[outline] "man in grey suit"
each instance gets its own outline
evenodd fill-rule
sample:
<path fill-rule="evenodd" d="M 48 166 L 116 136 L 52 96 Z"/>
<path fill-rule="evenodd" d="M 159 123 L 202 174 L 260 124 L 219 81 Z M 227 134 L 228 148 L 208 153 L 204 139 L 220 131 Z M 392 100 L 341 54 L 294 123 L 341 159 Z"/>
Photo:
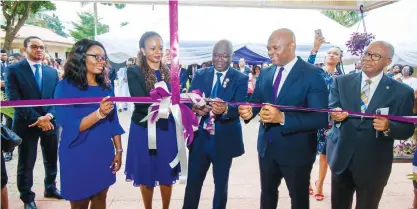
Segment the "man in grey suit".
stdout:
<path fill-rule="evenodd" d="M 348 112 L 339 113 L 331 113 L 331 117 L 334 121 L 333 129 L 328 133 L 327 150 L 327 158 L 332 174 L 332 209 L 351 209 L 354 191 L 357 198 L 356 209 L 377 209 L 383 192 L 391 172 L 393 156 L 392 152 L 394 139 L 406 139 L 412 136 L 415 124 L 392 121 L 382 116 L 371 118 L 348 116 Z M 336 78 L 330 91 L 329 107 L 333 109 L 340 109 L 358 112 L 384 114 L 403 116 L 411 116 L 413 112 L 414 94 L 411 88 L 384 75 L 383 69 L 391 63 L 394 50 L 393 45 L 380 41 L 372 43 L 365 51 L 361 59 L 362 72 L 340 76 Z"/>

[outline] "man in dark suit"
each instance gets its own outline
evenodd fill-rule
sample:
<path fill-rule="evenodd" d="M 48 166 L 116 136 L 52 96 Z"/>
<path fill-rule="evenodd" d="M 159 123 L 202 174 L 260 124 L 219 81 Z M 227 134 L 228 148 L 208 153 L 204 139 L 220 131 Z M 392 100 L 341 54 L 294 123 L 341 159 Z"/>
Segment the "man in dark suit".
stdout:
<path fill-rule="evenodd" d="M 377 209 L 384 189 L 387 183 L 391 171 L 393 156 L 392 152 L 394 139 L 407 139 L 413 135 L 414 129 L 414 124 L 391 121 L 386 118 L 379 116 L 372 118 L 361 118 L 338 112 L 339 113 L 331 113 L 331 117 L 335 122 L 333 129 L 329 132 L 327 144 L 327 158 L 332 174 L 332 209 L 348 209 L 352 208 L 353 193 L 356 192 L 356 209 Z M 390 43 L 378 41 L 373 43 L 366 49 L 362 58 L 362 73 L 349 74 L 336 78 L 330 91 L 329 107 L 331 108 L 373 114 L 377 113 L 404 116 L 411 116 L 413 112 L 414 94 L 411 88 L 384 75 L 383 69 L 391 63 L 394 49 Z"/>
<path fill-rule="evenodd" d="M 189 78 L 189 75 L 187 69 L 183 68 L 181 64 L 180 66 L 181 66 L 180 70 L 180 74 L 179 79 L 180 77 L 180 84 L 181 92 L 186 92 L 187 90 L 187 82 Z"/>
<path fill-rule="evenodd" d="M 259 129 L 258 144 L 259 162 L 261 182 L 261 209 L 276 209 L 278 202 L 278 188 L 283 177 L 284 178 L 290 193 L 292 209 L 309 209 L 309 185 L 311 169 L 315 160 L 317 143 L 316 134 L 318 129 L 328 126 L 327 113 L 299 111 L 282 111 L 270 105 L 266 104 L 261 109 L 243 105 L 239 107 L 239 113 L 244 120 L 248 122 L 260 113 L 261 123 Z M 262 70 L 257 80 L 255 90 L 249 102 L 261 103 L 309 108 L 328 108 L 328 91 L 324 80 L 318 68 L 295 56 L 296 42 L 292 31 L 284 28 L 274 31 L 268 41 L 268 53 L 272 61 L 273 65 Z"/>
<path fill-rule="evenodd" d="M 18 148 L 18 161 L 17 184 L 21 199 L 25 204 L 24 209 L 31 209 L 36 208 L 35 200 L 35 193 L 30 190 L 33 184 L 33 171 L 37 155 L 37 148 L 39 137 L 42 150 L 45 169 L 45 189 L 44 196 L 52 198 L 63 199 L 56 187 L 57 163 L 57 149 L 58 147 L 57 134 L 55 130 L 54 111 L 54 106 L 45 106 L 43 107 L 25 107 L 15 108 L 13 123 L 13 131 L 22 138 L 22 142 Z M 24 40 L 24 45 L 28 58 L 9 66 L 6 72 L 6 92 L 8 100 L 20 100 L 51 99 L 58 81 L 57 71 L 45 65 L 42 65 L 42 61 L 45 54 L 45 47 L 43 41 L 37 37 L 29 37 Z"/>
<path fill-rule="evenodd" d="M 239 70 L 240 72 L 245 74 L 248 75 L 252 73 L 252 71 L 248 66 L 247 68 L 245 60 L 244 58 L 240 58 L 239 61 L 239 68 L 237 68 L 238 72 Z"/>
<path fill-rule="evenodd" d="M 233 158 L 240 156 L 244 153 L 244 148 L 242 138 L 242 131 L 238 111 L 236 106 L 228 105 L 223 102 L 211 102 L 207 105 L 203 106 L 194 105 L 192 108 L 197 115 L 202 116 L 199 129 L 190 147 L 188 175 L 184 201 L 183 209 L 198 209 L 201 191 L 208 169 L 212 163 L 213 167 L 213 174 L 215 185 L 215 190 L 213 204 L 213 209 L 226 209 L 229 173 Z M 231 42 L 226 40 L 221 40 L 214 46 L 212 59 L 214 66 L 198 70 L 195 75 L 189 89 L 191 91 L 197 89 L 205 93 L 206 96 L 217 100 L 243 102 L 247 94 L 248 77 L 230 67 L 233 52 L 233 48 Z"/>

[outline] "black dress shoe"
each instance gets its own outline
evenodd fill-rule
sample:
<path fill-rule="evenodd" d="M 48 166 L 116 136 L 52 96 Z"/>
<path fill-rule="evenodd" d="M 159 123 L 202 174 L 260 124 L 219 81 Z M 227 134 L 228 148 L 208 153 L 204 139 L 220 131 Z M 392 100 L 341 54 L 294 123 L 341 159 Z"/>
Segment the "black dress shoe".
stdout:
<path fill-rule="evenodd" d="M 4 160 L 7 162 L 12 160 L 13 154 L 13 152 L 6 152 L 4 156 Z"/>
<path fill-rule="evenodd" d="M 63 199 L 63 197 L 61 195 L 59 190 L 55 188 L 53 189 L 51 189 L 44 192 L 44 197 L 46 198 L 50 198 Z"/>
<path fill-rule="evenodd" d="M 24 209 L 37 209 L 37 207 L 35 203 L 36 202 L 31 202 L 29 203 L 25 203 L 24 205 Z"/>

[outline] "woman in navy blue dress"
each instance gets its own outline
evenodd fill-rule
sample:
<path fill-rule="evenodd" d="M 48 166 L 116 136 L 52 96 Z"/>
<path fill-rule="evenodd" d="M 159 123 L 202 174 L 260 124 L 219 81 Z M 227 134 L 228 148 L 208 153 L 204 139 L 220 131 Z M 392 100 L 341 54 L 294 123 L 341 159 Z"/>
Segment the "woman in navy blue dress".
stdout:
<path fill-rule="evenodd" d="M 124 131 L 119 123 L 118 117 L 113 102 L 108 101 L 108 96 L 115 96 L 105 72 L 107 58 L 105 50 L 100 42 L 84 39 L 77 42 L 72 49 L 64 68 L 64 78 L 57 86 L 55 90 L 55 98 L 68 98 L 99 97 L 103 98 L 99 104 L 91 104 L 56 106 L 57 121 L 63 127 L 59 149 L 61 190 L 64 199 L 69 200 L 72 209 L 87 209 L 90 203 L 92 209 L 99 209 L 106 208 L 106 195 L 109 188 L 116 180 L 116 172 L 120 169 L 122 152 L 121 141 L 121 135 Z"/>
<path fill-rule="evenodd" d="M 149 104 L 135 104 L 131 122 L 127 152 L 125 173 L 127 181 L 133 181 L 133 185 L 140 187 L 145 208 L 151 209 L 154 187 L 160 185 L 163 207 L 163 209 L 168 209 L 171 197 L 172 185 L 179 179 L 179 166 L 171 168 L 169 164 L 176 156 L 178 151 L 177 148 L 175 122 L 172 115 L 167 119 L 159 119 L 156 125 L 156 149 L 149 149 L 148 142 L 148 135 L 147 122 L 140 122 L 148 113 Z M 168 67 L 162 63 L 163 49 L 163 42 L 160 36 L 154 32 L 146 32 L 140 39 L 139 44 L 140 50 L 138 54 L 137 65 L 128 68 L 127 73 L 129 91 L 132 97 L 140 97 L 149 96 L 150 91 L 156 82 L 163 81 L 169 86 L 170 82 L 170 72 Z"/>
<path fill-rule="evenodd" d="M 326 150 L 327 132 L 331 127 L 330 123 L 328 128 L 319 129 L 317 133 L 317 140 L 318 142 L 317 147 L 317 151 L 320 157 L 319 164 L 319 174 L 318 179 L 315 183 L 316 189 L 316 193 L 314 196 L 317 201 L 322 201 L 324 198 L 323 189 L 322 189 L 325 178 L 327 173 L 328 167 L 326 155 Z M 331 47 L 328 51 L 324 60 L 324 63 L 322 75 L 326 83 L 328 90 L 332 86 L 334 78 L 338 76 L 343 74 L 343 67 L 342 62 L 343 52 L 340 48 L 336 47 Z M 318 51 L 320 47 L 325 41 L 324 39 L 318 39 L 316 38 L 315 42 L 314 47 L 307 61 L 311 64 L 315 63 L 316 56 Z M 314 193 L 310 185 L 310 187 L 310 194 Z"/>

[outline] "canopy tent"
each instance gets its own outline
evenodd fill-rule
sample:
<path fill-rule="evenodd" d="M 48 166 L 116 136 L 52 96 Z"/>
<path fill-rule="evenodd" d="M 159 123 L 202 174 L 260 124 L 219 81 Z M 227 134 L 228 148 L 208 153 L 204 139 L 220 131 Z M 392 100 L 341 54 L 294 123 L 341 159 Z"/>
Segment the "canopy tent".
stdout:
<path fill-rule="evenodd" d="M 361 4 L 363 7 L 364 11 L 367 11 L 381 7 L 400 0 L 302 0 L 304 1 L 296 0 L 178 0 L 181 6 L 210 6 L 231 7 L 235 8 L 240 7 L 263 8 L 277 8 L 300 9 L 309 9 L 332 10 L 358 10 Z M 98 0 L 97 2 L 120 3 L 139 4 L 162 5 L 167 5 L 169 0 Z"/>
<path fill-rule="evenodd" d="M 417 39 L 416 41 L 417 33 L 417 29 L 415 21 L 417 18 L 417 4 L 415 0 L 402 0 L 398 2 L 381 8 L 370 11 L 365 17 L 365 24 L 367 32 L 375 35 L 376 40 L 382 40 L 387 41 L 395 46 L 395 55 L 393 59 L 393 63 L 406 64 L 416 66 L 417 64 Z M 363 31 L 363 23 L 359 23 L 351 27 L 351 31 Z"/>
<path fill-rule="evenodd" d="M 264 56 L 260 55 L 255 52 L 251 50 L 246 46 L 244 46 L 234 51 L 234 54 L 232 60 L 235 63 L 239 62 L 240 59 L 243 58 L 245 59 L 246 63 L 252 65 L 257 64 L 261 64 L 265 62 L 269 63 L 271 62 L 270 59 Z"/>
<path fill-rule="evenodd" d="M 250 45 L 246 48 L 251 50 L 250 44 L 260 45 L 260 48 L 266 49 L 265 44 L 270 34 L 276 29 L 285 27 L 293 30 L 297 38 L 297 45 L 309 45 L 303 53 L 310 53 L 314 39 L 314 30 L 321 29 L 328 42 L 341 46 L 348 39 L 349 29 L 342 26 L 321 14 L 319 11 L 311 10 L 302 10 L 282 9 L 278 10 L 255 8 L 237 8 L 233 9 L 222 7 L 202 7 L 181 6 L 179 9 L 179 40 L 180 46 L 179 57 L 181 64 L 201 63 L 210 60 L 213 47 L 215 42 L 222 39 L 230 39 L 235 46 Z M 113 62 L 123 62 L 129 57 L 136 56 L 139 49 L 138 43 L 142 34 L 147 31 L 156 31 L 163 37 L 166 47 L 169 46 L 169 27 L 168 6 L 157 6 L 151 15 L 139 14 L 131 23 L 114 31 L 98 36 L 97 39 L 105 46 L 110 58 Z M 227 17 L 238 18 L 234 21 L 228 19 L 223 15 L 209 15 L 211 14 L 234 14 Z M 262 54 L 252 51 L 267 58 L 267 53 Z M 242 15 L 244 14 L 257 14 L 255 15 Z M 297 54 L 302 52 L 298 50 Z"/>

